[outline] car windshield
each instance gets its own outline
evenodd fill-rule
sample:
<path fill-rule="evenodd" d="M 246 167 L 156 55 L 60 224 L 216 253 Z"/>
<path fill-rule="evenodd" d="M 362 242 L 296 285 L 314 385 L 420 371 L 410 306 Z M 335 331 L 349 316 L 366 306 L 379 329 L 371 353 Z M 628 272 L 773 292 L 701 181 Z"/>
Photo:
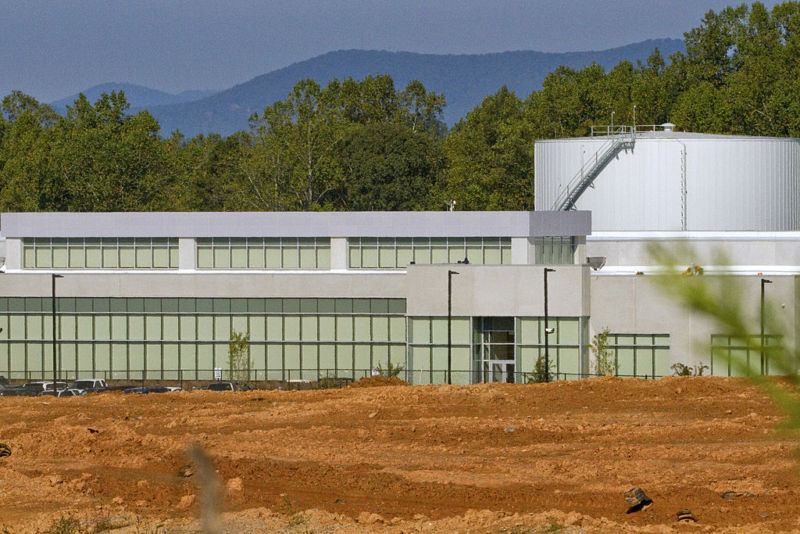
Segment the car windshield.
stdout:
<path fill-rule="evenodd" d="M 93 380 L 78 380 L 73 383 L 73 387 L 75 388 L 82 389 L 94 387 L 95 383 Z"/>
<path fill-rule="evenodd" d="M 213 383 L 208 386 L 208 390 L 215 391 L 229 391 L 233 389 L 231 384 L 229 383 Z"/>

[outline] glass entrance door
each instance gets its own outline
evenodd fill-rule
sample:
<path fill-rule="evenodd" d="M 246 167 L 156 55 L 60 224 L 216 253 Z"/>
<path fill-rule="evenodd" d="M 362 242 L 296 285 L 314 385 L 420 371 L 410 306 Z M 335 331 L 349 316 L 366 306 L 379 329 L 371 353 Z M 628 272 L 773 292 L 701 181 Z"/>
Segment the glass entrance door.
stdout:
<path fill-rule="evenodd" d="M 514 360 L 488 360 L 484 362 L 483 377 L 483 381 L 488 382 L 514 383 L 515 364 Z"/>
<path fill-rule="evenodd" d="M 480 336 L 480 365 L 482 382 L 496 382 L 515 383 L 515 374 L 514 319 L 510 317 L 485 317 L 480 320 L 481 327 Z"/>

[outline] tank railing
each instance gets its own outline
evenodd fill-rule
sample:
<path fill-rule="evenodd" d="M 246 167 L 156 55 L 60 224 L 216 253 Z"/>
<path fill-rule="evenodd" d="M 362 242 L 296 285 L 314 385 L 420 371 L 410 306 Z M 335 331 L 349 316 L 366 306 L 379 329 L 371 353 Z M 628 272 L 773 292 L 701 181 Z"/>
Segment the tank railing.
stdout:
<path fill-rule="evenodd" d="M 557 196 L 553 205 L 553 210 L 560 210 L 570 195 L 576 188 L 589 172 L 593 168 L 598 165 L 601 160 L 601 156 L 612 150 L 614 150 L 619 143 L 617 138 L 612 137 L 605 141 L 594 154 L 593 156 L 586 160 L 576 173 L 567 183 L 565 188 L 561 189 Z"/>
<path fill-rule="evenodd" d="M 635 132 L 632 126 L 608 126 L 610 132 L 619 132 L 607 136 L 596 152 L 586 161 L 582 165 L 576 173 L 558 193 L 552 207 L 556 211 L 563 211 L 572 209 L 580 196 L 618 151 L 625 147 L 632 146 L 635 142 Z"/>
<path fill-rule="evenodd" d="M 638 124 L 633 126 L 625 125 L 595 125 L 591 126 L 591 137 L 600 136 L 629 135 L 638 133 L 664 131 L 665 129 L 663 125 L 658 125 L 654 124 L 650 125 L 642 124 Z"/>

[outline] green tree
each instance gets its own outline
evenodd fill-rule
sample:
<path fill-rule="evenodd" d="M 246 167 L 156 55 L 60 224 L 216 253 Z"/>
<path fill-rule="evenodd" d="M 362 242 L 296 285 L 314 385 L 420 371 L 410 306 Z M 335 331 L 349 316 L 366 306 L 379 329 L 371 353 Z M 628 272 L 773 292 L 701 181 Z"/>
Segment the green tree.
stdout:
<path fill-rule="evenodd" d="M 251 116 L 251 130 L 254 140 L 253 158 L 257 164 L 248 171 L 248 181 L 251 193 L 261 209 L 319 210 L 330 206 L 330 198 L 333 192 L 341 184 L 341 168 L 335 156 L 337 146 L 344 137 L 346 124 L 339 101 L 341 85 L 336 79 L 323 89 L 315 81 L 308 79 L 299 82 L 285 100 L 276 102 L 262 113 Z"/>
<path fill-rule="evenodd" d="M 618 374 L 618 366 L 613 353 L 609 347 L 609 339 L 610 333 L 608 328 L 604 328 L 594 336 L 590 344 L 590 348 L 594 357 L 594 374 L 599 376 L 614 375 Z"/>
<path fill-rule="evenodd" d="M 441 143 L 424 132 L 415 131 L 408 125 L 395 123 L 380 123 L 353 127 L 341 144 L 338 154 L 343 171 L 343 184 L 336 204 L 337 208 L 356 211 L 385 210 L 391 211 L 400 210 L 436 209 L 435 200 L 439 178 L 444 162 Z"/>
<path fill-rule="evenodd" d="M 228 357 L 229 371 L 229 378 L 231 381 L 244 382 L 250 381 L 251 370 L 249 345 L 250 335 L 242 332 L 232 331 L 230 336 Z"/>
<path fill-rule="evenodd" d="M 518 210 L 533 209 L 533 137 L 523 115 L 523 103 L 514 93 L 504 86 L 495 94 L 485 98 L 480 106 L 471 111 L 466 117 L 457 123 L 443 143 L 448 164 L 445 174 L 445 200 L 455 200 L 458 209 L 471 210 Z"/>

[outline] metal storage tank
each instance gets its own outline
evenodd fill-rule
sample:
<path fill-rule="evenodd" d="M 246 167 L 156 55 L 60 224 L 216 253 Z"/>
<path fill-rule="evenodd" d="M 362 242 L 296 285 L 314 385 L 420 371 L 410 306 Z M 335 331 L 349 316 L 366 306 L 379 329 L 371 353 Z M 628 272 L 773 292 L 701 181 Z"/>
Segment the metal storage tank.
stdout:
<path fill-rule="evenodd" d="M 670 123 L 657 131 L 635 132 L 629 127 L 615 127 L 613 135 L 536 141 L 535 147 L 535 209 L 542 210 L 573 208 L 592 211 L 592 231 L 800 231 L 800 139 L 699 134 L 673 131 Z M 586 182 L 592 182 L 573 203 L 567 202 Z"/>

